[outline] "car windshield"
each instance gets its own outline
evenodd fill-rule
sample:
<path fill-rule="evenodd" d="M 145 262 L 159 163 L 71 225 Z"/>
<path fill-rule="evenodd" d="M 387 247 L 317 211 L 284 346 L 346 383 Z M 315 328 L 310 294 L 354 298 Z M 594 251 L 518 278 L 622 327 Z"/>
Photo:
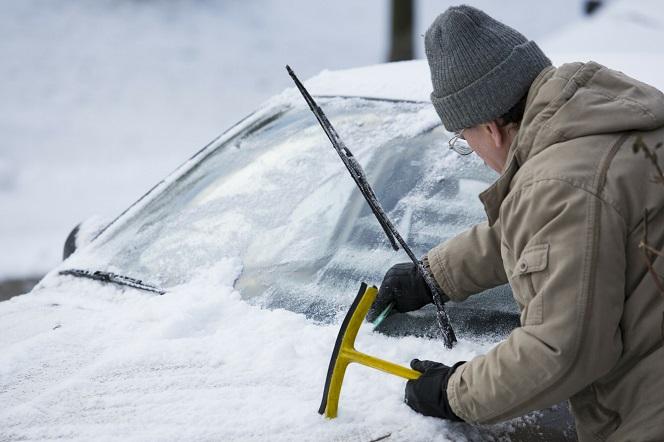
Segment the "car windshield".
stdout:
<path fill-rule="evenodd" d="M 84 254 L 85 267 L 112 272 L 147 281 L 166 289 L 188 282 L 201 272 L 214 272 L 215 264 L 227 258 L 238 259 L 243 270 L 235 285 L 245 299 L 269 307 L 287 308 L 321 321 L 331 321 L 347 308 L 362 280 L 378 286 L 385 270 L 395 263 L 409 260 L 403 251 L 393 251 L 380 226 L 308 108 L 300 104 L 277 106 L 233 137 L 206 151 L 205 157 L 138 210 L 126 216 L 90 246 Z M 417 256 L 486 217 L 477 196 L 496 176 L 477 159 L 460 158 L 446 146 L 450 135 L 442 128 L 431 104 L 348 98 L 322 98 L 318 101 L 339 133 L 364 168 L 381 204 Z M 477 299 L 474 306 L 483 311 L 516 311 L 508 296 L 488 295 Z"/>

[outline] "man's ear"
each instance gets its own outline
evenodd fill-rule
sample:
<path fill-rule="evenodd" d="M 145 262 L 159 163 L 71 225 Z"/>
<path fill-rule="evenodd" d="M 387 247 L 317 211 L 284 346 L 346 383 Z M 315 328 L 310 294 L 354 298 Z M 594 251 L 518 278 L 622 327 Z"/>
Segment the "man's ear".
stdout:
<path fill-rule="evenodd" d="M 493 141 L 494 147 L 498 148 L 502 146 L 504 139 L 505 135 L 495 120 L 485 123 L 485 129 Z"/>

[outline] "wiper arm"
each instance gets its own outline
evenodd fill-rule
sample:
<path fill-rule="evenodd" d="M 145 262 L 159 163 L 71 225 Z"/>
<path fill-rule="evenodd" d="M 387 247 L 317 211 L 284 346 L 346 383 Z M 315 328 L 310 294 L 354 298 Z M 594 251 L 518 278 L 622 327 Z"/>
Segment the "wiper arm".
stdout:
<path fill-rule="evenodd" d="M 156 286 L 146 283 L 141 280 L 118 274 L 111 272 L 100 271 L 98 270 L 93 272 L 88 270 L 78 269 L 69 269 L 58 272 L 61 275 L 67 275 L 91 279 L 130 287 L 163 295 L 166 291 Z"/>
<path fill-rule="evenodd" d="M 337 152 L 384 231 L 394 250 L 398 250 L 399 244 L 409 257 L 418 270 L 432 294 L 433 301 L 437 309 L 436 316 L 439 327 L 441 331 L 444 343 L 447 348 L 452 348 L 457 341 L 455 334 L 446 312 L 442 295 L 431 273 L 415 255 L 388 217 L 377 198 L 370 185 L 361 166 L 343 142 L 334 128 L 324 113 L 289 66 L 285 67 L 327 136 L 336 152 Z"/>

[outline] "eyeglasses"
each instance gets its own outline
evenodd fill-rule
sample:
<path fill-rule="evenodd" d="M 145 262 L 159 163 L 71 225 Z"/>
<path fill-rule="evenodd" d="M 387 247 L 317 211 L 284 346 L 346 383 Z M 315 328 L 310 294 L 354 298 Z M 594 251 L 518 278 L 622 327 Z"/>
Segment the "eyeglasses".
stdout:
<path fill-rule="evenodd" d="M 464 129 L 459 132 L 455 133 L 453 137 L 448 141 L 449 148 L 453 150 L 460 155 L 464 155 L 463 156 L 471 154 L 473 150 L 465 139 L 462 134 L 465 129 Z"/>

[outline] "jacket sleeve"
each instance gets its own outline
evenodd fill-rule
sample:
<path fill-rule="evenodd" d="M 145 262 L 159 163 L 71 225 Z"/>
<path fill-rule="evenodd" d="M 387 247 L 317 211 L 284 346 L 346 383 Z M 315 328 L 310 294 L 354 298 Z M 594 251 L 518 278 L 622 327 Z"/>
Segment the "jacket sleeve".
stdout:
<path fill-rule="evenodd" d="M 619 322 L 622 314 L 624 293 L 626 227 L 623 218 L 608 204 L 592 193 L 560 180 L 542 180 L 525 187 L 504 201 L 501 210 L 504 226 L 509 225 L 511 230 L 504 230 L 505 238 L 510 238 L 511 249 L 514 253 L 513 268 L 507 270 L 515 298 L 522 305 L 521 326 L 513 331 L 509 337 L 485 355 L 477 357 L 457 369 L 446 388 L 452 410 L 466 421 L 476 423 L 494 423 L 553 405 L 567 399 L 607 373 L 616 363 L 622 351 L 622 342 Z"/>
<path fill-rule="evenodd" d="M 501 250 L 500 221 L 491 226 L 486 223 L 479 224 L 432 249 L 427 255 L 430 268 L 435 279 L 447 296 L 455 302 L 463 301 L 469 296 L 508 282 L 501 257 Z"/>

